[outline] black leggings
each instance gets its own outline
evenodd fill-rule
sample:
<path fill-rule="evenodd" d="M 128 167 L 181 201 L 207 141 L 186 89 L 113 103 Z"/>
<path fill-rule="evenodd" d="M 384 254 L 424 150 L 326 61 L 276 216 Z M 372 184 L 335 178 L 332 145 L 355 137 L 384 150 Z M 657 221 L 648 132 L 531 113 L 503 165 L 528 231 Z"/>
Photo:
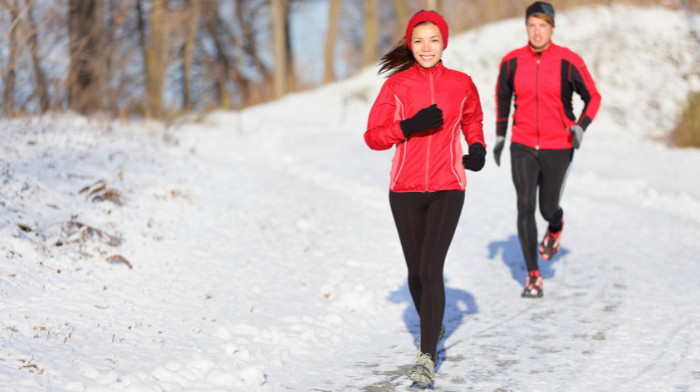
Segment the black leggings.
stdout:
<path fill-rule="evenodd" d="M 549 222 L 549 230 L 554 233 L 559 232 L 562 228 L 563 211 L 559 205 L 568 169 L 573 157 L 573 149 L 557 150 L 539 150 L 517 143 L 511 143 L 512 175 L 516 190 L 518 214 L 517 221 L 518 234 L 528 271 L 538 270 L 537 248 L 538 244 L 537 231 L 535 217 L 537 190 L 539 185 L 539 201 L 540 211 L 545 220 Z"/>
<path fill-rule="evenodd" d="M 445 310 L 445 292 L 443 276 L 443 269 L 447 253 L 457 226 L 465 198 L 465 191 L 438 191 L 440 192 L 422 193 L 414 192 L 402 193 L 390 192 L 390 203 L 408 269 L 408 286 L 416 309 L 420 317 L 421 335 L 421 352 L 430 354 L 432 358 L 436 358 L 438 338 Z"/>

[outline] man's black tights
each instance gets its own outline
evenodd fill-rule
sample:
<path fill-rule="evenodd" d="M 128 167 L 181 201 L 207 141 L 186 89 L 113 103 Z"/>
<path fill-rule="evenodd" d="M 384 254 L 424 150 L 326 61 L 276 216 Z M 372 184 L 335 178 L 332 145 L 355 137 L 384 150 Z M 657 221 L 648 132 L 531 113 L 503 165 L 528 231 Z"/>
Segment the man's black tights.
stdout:
<path fill-rule="evenodd" d="M 535 216 L 538 186 L 539 188 L 539 201 L 540 211 L 545 220 L 549 222 L 549 230 L 554 233 L 559 232 L 562 228 L 563 211 L 559 205 L 568 169 L 573 157 L 573 149 L 557 150 L 539 150 L 517 143 L 511 143 L 512 178 L 516 189 L 518 214 L 517 221 L 517 228 L 521 246 L 527 266 L 528 271 L 538 270 L 538 242 Z"/>

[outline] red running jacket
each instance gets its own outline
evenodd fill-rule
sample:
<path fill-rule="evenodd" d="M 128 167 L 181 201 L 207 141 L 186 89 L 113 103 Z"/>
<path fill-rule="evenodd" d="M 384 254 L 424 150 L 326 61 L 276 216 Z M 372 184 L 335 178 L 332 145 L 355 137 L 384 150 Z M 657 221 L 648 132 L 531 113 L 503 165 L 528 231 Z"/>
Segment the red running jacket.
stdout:
<path fill-rule="evenodd" d="M 512 137 L 511 141 L 537 149 L 571 149 L 573 137 L 568 128 L 577 123 L 585 130 L 594 118 L 600 106 L 601 97 L 582 59 L 569 49 L 551 43 L 550 47 L 538 55 L 529 45 L 511 52 L 502 59 L 496 90 L 497 135 L 502 136 L 506 135 L 512 95 L 515 94 L 515 111 L 513 115 Z M 572 99 L 573 91 L 580 95 L 586 105 L 577 122 L 572 107 Z"/>
<path fill-rule="evenodd" d="M 480 143 L 486 146 L 483 136 L 482 112 L 478 92 L 470 77 L 464 73 L 448 69 L 440 62 L 434 68 L 426 69 L 415 63 L 413 67 L 386 80 L 370 112 L 367 130 L 364 135 L 367 145 L 374 150 L 386 150 L 396 146 L 390 174 L 390 190 L 396 192 L 431 192 L 449 190 L 464 190 L 466 186 L 465 170 L 462 164 L 462 151 L 459 134 L 461 130 L 469 144 Z M 420 110 L 435 103 L 443 112 L 444 124 L 438 128 L 413 134 L 406 140 L 399 125 L 401 120 L 412 117 Z"/>

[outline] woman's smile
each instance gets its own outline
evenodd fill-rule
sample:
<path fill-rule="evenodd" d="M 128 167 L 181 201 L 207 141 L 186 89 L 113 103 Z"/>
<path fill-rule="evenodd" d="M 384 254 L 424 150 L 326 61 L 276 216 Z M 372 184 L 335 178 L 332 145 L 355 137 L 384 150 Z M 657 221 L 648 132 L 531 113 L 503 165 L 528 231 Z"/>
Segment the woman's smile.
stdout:
<path fill-rule="evenodd" d="M 432 23 L 426 23 L 415 27 L 412 33 L 412 51 L 415 59 L 422 68 L 432 68 L 440 61 L 444 47 L 442 35 L 438 27 Z"/>

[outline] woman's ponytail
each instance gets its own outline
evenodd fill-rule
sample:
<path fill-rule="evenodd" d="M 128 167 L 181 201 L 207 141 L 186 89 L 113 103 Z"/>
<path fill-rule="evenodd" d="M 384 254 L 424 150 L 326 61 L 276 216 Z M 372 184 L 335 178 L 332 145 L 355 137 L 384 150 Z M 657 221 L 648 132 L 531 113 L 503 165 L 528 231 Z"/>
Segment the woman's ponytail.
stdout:
<path fill-rule="evenodd" d="M 387 77 L 390 77 L 403 71 L 410 69 L 413 65 L 415 61 L 413 53 L 408 48 L 405 37 L 396 43 L 392 49 L 381 58 L 380 63 L 380 69 L 377 73 L 381 75 L 386 72 L 390 72 Z"/>

